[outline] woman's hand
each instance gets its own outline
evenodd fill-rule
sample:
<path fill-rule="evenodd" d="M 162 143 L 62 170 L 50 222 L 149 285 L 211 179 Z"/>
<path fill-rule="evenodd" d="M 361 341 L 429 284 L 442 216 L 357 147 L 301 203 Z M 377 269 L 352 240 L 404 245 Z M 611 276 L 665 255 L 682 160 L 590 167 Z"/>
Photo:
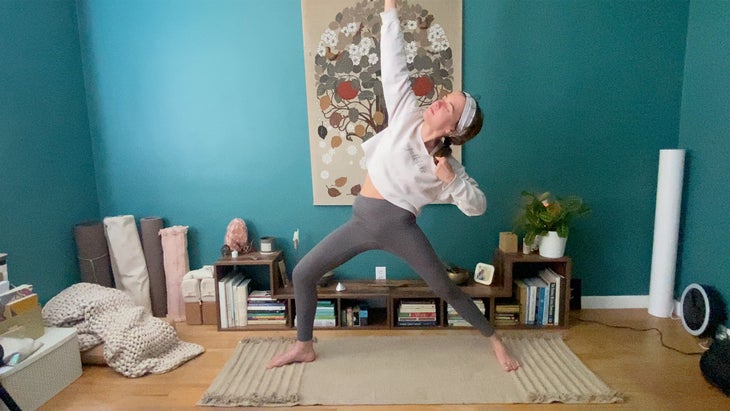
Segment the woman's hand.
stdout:
<path fill-rule="evenodd" d="M 435 174 L 439 180 L 446 184 L 450 183 L 454 180 L 455 176 L 453 169 L 448 161 L 446 157 L 441 157 L 435 156 L 436 164 L 436 169 Z"/>
<path fill-rule="evenodd" d="M 384 11 L 387 11 L 391 9 L 396 7 L 396 0 L 385 0 L 384 7 Z"/>

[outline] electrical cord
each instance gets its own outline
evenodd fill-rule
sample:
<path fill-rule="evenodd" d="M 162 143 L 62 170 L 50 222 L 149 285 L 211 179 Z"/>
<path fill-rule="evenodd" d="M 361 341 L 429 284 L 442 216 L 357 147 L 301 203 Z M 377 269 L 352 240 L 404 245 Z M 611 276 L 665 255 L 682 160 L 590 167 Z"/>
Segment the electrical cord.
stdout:
<path fill-rule="evenodd" d="M 598 324 L 609 328 L 626 329 L 634 331 L 642 332 L 651 331 L 655 331 L 659 334 L 660 340 L 661 345 L 665 348 L 675 351 L 681 354 L 690 356 L 693 355 L 701 355 L 705 352 L 686 352 L 671 346 L 667 345 L 664 341 L 663 337 L 663 333 L 659 329 L 655 327 L 645 328 L 639 328 L 628 326 L 613 325 L 598 321 L 594 320 L 589 320 L 583 319 L 579 317 L 574 316 L 570 316 L 570 318 L 581 322 Z M 700 347 L 706 350 L 710 347 L 706 346 L 701 343 L 700 342 Z"/>

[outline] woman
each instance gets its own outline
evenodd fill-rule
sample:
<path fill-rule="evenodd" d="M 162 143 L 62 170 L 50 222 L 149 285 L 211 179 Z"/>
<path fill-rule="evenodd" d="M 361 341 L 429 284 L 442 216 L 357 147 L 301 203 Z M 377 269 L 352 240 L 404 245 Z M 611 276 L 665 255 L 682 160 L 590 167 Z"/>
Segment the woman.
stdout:
<path fill-rule="evenodd" d="M 419 107 L 415 96 L 411 90 L 404 49 L 404 44 L 394 0 L 386 0 L 382 17 L 381 42 L 381 67 L 384 96 L 389 115 L 389 126 L 363 144 L 368 171 L 359 196 L 354 201 L 352 219 L 329 235 L 306 255 L 294 269 L 293 276 L 297 320 L 297 341 L 289 350 L 272 358 L 267 367 L 272 368 L 296 362 L 314 361 L 316 356 L 313 346 L 313 326 L 316 303 L 317 282 L 322 275 L 366 250 L 381 249 L 404 259 L 426 282 L 435 294 L 453 306 L 459 314 L 489 339 L 500 364 L 507 371 L 517 370 L 519 363 L 507 351 L 492 327 L 470 298 L 448 278 L 444 267 L 425 235 L 415 222 L 423 206 L 437 201 L 454 203 L 465 215 L 482 215 L 486 209 L 486 199 L 476 182 L 467 175 L 462 165 L 450 156 L 449 144 L 463 144 L 479 132 L 482 125 L 482 114 L 475 99 L 465 92 L 453 92 L 433 103 L 424 111 Z"/>

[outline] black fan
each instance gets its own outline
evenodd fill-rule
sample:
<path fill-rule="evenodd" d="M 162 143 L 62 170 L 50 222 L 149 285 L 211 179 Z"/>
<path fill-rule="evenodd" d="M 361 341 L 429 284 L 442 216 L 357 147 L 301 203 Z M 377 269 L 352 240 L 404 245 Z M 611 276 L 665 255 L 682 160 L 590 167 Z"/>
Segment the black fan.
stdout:
<path fill-rule="evenodd" d="M 687 286 L 682 295 L 680 304 L 681 308 L 681 318 L 684 328 L 692 335 L 702 337 L 714 336 L 717 326 L 726 320 L 726 316 L 725 305 L 720 294 L 711 287 L 694 283 Z"/>

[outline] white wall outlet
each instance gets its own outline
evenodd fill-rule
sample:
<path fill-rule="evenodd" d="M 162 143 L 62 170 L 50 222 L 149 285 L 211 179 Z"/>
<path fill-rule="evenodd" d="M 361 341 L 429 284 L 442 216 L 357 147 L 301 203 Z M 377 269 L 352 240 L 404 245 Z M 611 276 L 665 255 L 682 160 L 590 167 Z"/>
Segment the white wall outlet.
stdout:
<path fill-rule="evenodd" d="M 386 278 L 386 267 L 384 266 L 377 266 L 375 269 L 375 279 L 378 280 L 385 280 Z"/>

